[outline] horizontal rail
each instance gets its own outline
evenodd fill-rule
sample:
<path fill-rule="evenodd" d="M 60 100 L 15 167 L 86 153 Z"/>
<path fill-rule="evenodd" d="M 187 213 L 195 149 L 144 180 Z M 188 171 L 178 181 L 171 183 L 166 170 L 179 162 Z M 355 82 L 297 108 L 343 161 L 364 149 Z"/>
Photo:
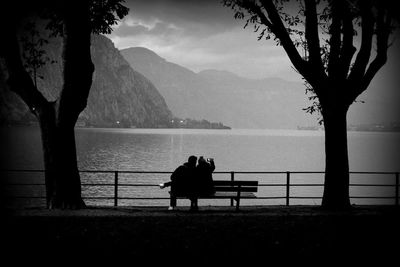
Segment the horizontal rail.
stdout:
<path fill-rule="evenodd" d="M 118 200 L 166 200 L 170 197 L 141 197 L 119 196 L 119 189 L 129 187 L 159 187 L 159 184 L 151 183 L 133 183 L 119 182 L 121 179 L 121 174 L 172 174 L 172 171 L 143 171 L 121 170 L 78 170 L 81 174 L 85 173 L 92 174 L 107 174 L 114 178 L 112 183 L 108 182 L 102 183 L 97 182 L 91 183 L 81 183 L 81 186 L 86 188 L 91 187 L 113 187 L 114 196 L 84 196 L 83 199 L 98 200 L 114 200 L 114 206 L 118 206 Z M 290 182 L 297 179 L 295 175 L 302 174 L 323 174 L 326 172 L 320 171 L 218 171 L 213 174 L 228 174 L 231 179 L 222 181 L 235 181 L 235 175 L 241 175 L 246 174 L 255 175 L 260 174 L 257 178 L 257 180 L 270 178 L 262 175 L 279 174 L 284 183 L 259 183 L 258 187 L 282 187 L 286 188 L 286 194 L 282 196 L 258 196 L 257 199 L 263 199 L 267 200 L 278 199 L 286 199 L 286 205 L 290 205 L 290 199 L 322 199 L 322 196 L 305 196 L 291 195 L 290 189 L 296 187 L 323 187 L 324 183 L 292 183 Z M 355 196 L 349 195 L 350 199 L 394 199 L 397 207 L 399 204 L 399 189 L 400 185 L 399 176 L 399 172 L 373 172 L 358 171 L 354 172 L 349 172 L 350 175 L 354 174 L 369 175 L 387 175 L 396 177 L 394 183 L 387 184 L 373 183 L 350 183 L 349 187 L 395 187 L 395 196 L 362 196 L 364 195 Z M 45 173 L 45 170 L 36 170 L 20 169 L 22 170 L 1 169 L 0 174 L 5 172 L 14 173 Z M 0 185 L 13 186 L 45 186 L 45 184 L 36 182 L 30 183 L 5 183 L 0 180 Z M 7 198 L 36 199 L 46 199 L 46 196 L 23 196 L 1 196 Z M 133 177 L 127 176 L 123 176 L 124 179 Z M 233 204 L 231 199 L 231 206 Z"/>
<path fill-rule="evenodd" d="M 11 186 L 45 186 L 45 184 L 43 183 L 8 183 L 4 185 Z M 387 184 L 350 184 L 350 186 L 362 186 L 381 187 L 392 187 L 395 185 Z M 116 184 L 106 183 L 82 183 L 81 186 L 113 186 Z M 126 184 L 119 183 L 118 185 L 121 186 L 146 186 L 144 187 L 151 186 L 157 187 L 160 185 L 158 184 L 134 184 L 130 183 Z M 324 186 L 324 184 L 290 184 L 290 186 L 299 187 L 303 187 L 308 186 L 306 187 L 317 186 Z M 259 184 L 258 186 L 272 187 L 275 186 L 280 187 L 286 186 L 286 184 Z"/>
<path fill-rule="evenodd" d="M 230 174 L 233 172 L 236 174 L 285 174 L 289 172 L 292 174 L 324 174 L 326 171 L 216 171 L 212 173 L 219 174 Z M 137 173 L 160 174 L 171 174 L 173 171 L 143 171 L 121 170 L 87 170 L 83 169 L 78 172 L 85 173 L 116 173 L 114 172 L 123 173 Z M 398 171 L 349 171 L 350 174 L 394 174 L 399 173 Z M 46 172 L 42 169 L 0 169 L 0 172 Z"/>
<path fill-rule="evenodd" d="M 149 200 L 166 200 L 171 199 L 168 197 L 119 197 L 118 199 L 122 199 Z M 365 198 L 370 199 L 368 198 L 375 199 L 395 199 L 395 197 L 379 196 L 350 196 L 350 198 Z M 1 196 L 4 198 L 31 198 L 44 199 L 47 197 L 43 196 Z M 322 197 L 320 196 L 291 196 L 291 198 L 296 199 L 322 199 Z M 86 196 L 88 197 L 83 197 L 83 199 L 113 199 L 115 198 L 111 196 L 109 197 L 105 197 L 100 196 L 96 197 L 92 197 Z M 287 197 L 285 196 L 275 196 L 271 197 L 257 197 L 257 199 L 284 199 Z M 242 198 L 246 198 L 245 196 Z M 231 197 L 234 198 L 236 197 Z"/>

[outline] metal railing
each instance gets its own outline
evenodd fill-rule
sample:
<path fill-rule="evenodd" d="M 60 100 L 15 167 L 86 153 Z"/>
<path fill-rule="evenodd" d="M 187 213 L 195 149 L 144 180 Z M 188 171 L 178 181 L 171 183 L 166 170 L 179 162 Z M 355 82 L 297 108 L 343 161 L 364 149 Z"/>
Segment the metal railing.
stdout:
<path fill-rule="evenodd" d="M 246 175 L 245 180 L 252 176 L 258 175 L 257 179 L 253 178 L 249 180 L 264 180 L 268 178 L 259 175 L 278 176 L 283 176 L 278 179 L 285 182 L 276 182 L 276 178 L 269 180 L 274 180 L 275 182 L 265 183 L 259 183 L 259 188 L 266 188 L 279 187 L 283 188 L 284 195 L 274 196 L 268 196 L 262 195 L 257 197 L 258 200 L 262 199 L 269 200 L 273 199 L 277 200 L 279 199 L 284 200 L 285 205 L 289 206 L 292 199 L 322 199 L 322 195 L 306 196 L 293 195 L 291 192 L 294 188 L 303 187 L 319 187 L 323 188 L 324 183 L 292 183 L 294 176 L 320 174 L 324 174 L 324 172 L 316 171 L 261 171 L 257 172 L 235 171 L 227 172 L 214 172 L 214 176 L 214 180 L 219 180 L 215 176 L 223 174 L 228 175 L 229 180 L 234 181 L 236 177 Z M 160 183 L 131 183 L 121 182 L 120 175 L 149 175 L 162 174 L 164 182 L 168 180 L 172 172 L 168 171 L 138 171 L 94 170 L 80 170 L 80 174 L 101 174 L 112 175 L 107 179 L 113 182 L 89 183 L 82 182 L 81 185 L 83 189 L 90 187 L 111 187 L 113 194 L 108 196 L 100 196 L 92 195 L 83 197 L 84 199 L 97 200 L 111 200 L 114 206 L 118 206 L 121 200 L 165 200 L 170 198 L 167 196 L 163 197 L 151 196 L 147 197 L 139 196 L 122 196 L 119 194 L 121 187 L 158 187 Z M 350 172 L 350 177 L 353 175 L 375 175 L 392 176 L 392 183 L 352 183 L 350 179 L 350 188 L 359 187 L 385 187 L 394 188 L 394 194 L 390 196 L 376 196 L 350 195 L 350 199 L 393 199 L 393 205 L 399 206 L 399 172 Z M 17 183 L 13 182 L 5 182 L 0 178 L 0 183 L 2 187 L 11 186 L 40 186 L 44 188 L 44 182 Z M 20 176 L 24 173 L 41 173 L 43 177 L 44 170 L 0 170 L 1 177 L 6 173 Z M 45 199 L 44 195 L 18 195 L 2 195 L 2 197 L 17 199 L 25 198 L 26 199 Z M 233 199 L 231 199 L 229 204 L 233 206 Z M 40 190 L 44 194 L 44 189 Z"/>

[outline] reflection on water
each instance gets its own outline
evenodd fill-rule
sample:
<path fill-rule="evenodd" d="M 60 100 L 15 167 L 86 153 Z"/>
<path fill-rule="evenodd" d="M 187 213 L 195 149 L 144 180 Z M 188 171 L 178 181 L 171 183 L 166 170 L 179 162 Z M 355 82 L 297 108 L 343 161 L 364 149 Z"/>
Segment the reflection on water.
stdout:
<path fill-rule="evenodd" d="M 77 133 L 79 160 L 80 168 L 85 169 L 153 170 L 171 171 L 177 166 L 185 161 L 189 155 L 202 155 L 216 159 L 217 170 L 239 170 L 243 171 L 260 170 L 280 170 L 306 168 L 313 170 L 322 170 L 324 165 L 323 150 L 323 137 L 319 132 L 316 136 L 312 131 L 309 136 L 299 131 L 251 131 L 246 135 L 244 130 L 222 131 L 176 129 L 161 130 L 141 129 L 126 129 L 122 130 L 110 129 L 80 129 Z M 295 148 L 300 153 L 307 153 L 309 160 L 305 166 L 299 158 L 299 154 L 292 153 Z M 300 132 L 297 136 L 292 134 Z"/>
<path fill-rule="evenodd" d="M 216 162 L 216 171 L 324 171 L 324 135 L 321 131 L 273 130 L 201 130 L 179 129 L 90 129 L 78 128 L 76 134 L 79 169 L 83 170 L 172 171 L 187 159 L 190 154 L 214 158 Z M 398 162 L 400 154 L 400 133 L 349 132 L 349 158 L 351 171 L 383 171 L 394 172 L 400 170 Z M 2 154 L 2 168 L 19 169 L 43 169 L 40 134 L 37 128 L 20 127 L 5 130 L 13 134 L 7 134 L 3 128 L 1 138 L 6 152 Z M 167 189 L 162 190 L 157 187 L 159 183 L 169 180 L 169 174 L 135 174 L 119 174 L 119 182 L 123 184 L 146 184 L 139 187 L 121 186 L 118 192 L 120 197 L 168 197 Z M 351 194 L 355 196 L 394 196 L 394 189 L 387 187 L 352 187 Z M 260 184 L 271 183 L 285 183 L 286 174 L 237 174 L 236 179 L 259 180 Z M 114 183 L 114 173 L 82 173 L 82 184 Z M 351 176 L 352 183 L 393 183 L 394 176 L 376 175 L 354 175 Z M 92 196 L 113 197 L 114 186 L 82 186 L 83 195 L 88 197 Z M 306 187 L 293 186 L 290 191 L 292 196 L 322 196 L 322 186 Z M 292 174 L 291 183 L 323 183 L 323 174 Z M 260 186 L 258 196 L 285 196 L 286 187 L 270 187 Z M 144 200 L 120 200 L 121 205 L 167 205 L 168 200 Z M 27 187 L 18 190 L 18 194 L 44 195 L 43 187 L 34 189 Z M 243 204 L 284 204 L 286 200 L 261 200 L 244 201 Z M 291 204 L 320 204 L 320 199 L 312 200 L 292 199 Z M 98 201 L 87 200 L 88 204 L 113 204 L 113 199 Z M 44 180 L 38 174 L 28 175 L 30 181 Z M 230 174 L 215 174 L 215 179 L 230 179 Z M 17 179 L 9 174 L 7 180 L 24 182 L 20 174 Z M 353 199 L 353 203 L 364 203 L 365 200 Z M 215 203 L 204 200 L 199 204 Z M 187 201 L 182 200 L 182 205 L 188 205 Z M 229 201 L 221 201 L 226 205 Z"/>

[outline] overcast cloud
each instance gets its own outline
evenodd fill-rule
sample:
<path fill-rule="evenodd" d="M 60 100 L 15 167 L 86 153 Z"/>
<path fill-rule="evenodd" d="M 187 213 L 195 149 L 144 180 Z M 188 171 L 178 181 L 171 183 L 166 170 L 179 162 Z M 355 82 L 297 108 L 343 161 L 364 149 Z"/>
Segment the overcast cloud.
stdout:
<path fill-rule="evenodd" d="M 257 41 L 257 34 L 250 29 L 243 29 L 244 22 L 233 19 L 233 10 L 223 7 L 219 0 L 149 0 L 145 1 L 135 0 L 128 0 L 126 3 L 130 10 L 129 14 L 116 26 L 112 34 L 108 36 L 115 43 L 116 47 L 120 49 L 137 46 L 142 46 L 152 50 L 167 60 L 178 64 L 197 72 L 206 69 L 216 69 L 230 71 L 244 77 L 255 78 L 278 77 L 294 80 L 299 80 L 299 76 L 292 70 L 290 62 L 281 47 L 276 47 L 273 41 Z"/>
<path fill-rule="evenodd" d="M 216 69 L 230 71 L 244 77 L 258 79 L 272 77 L 279 77 L 287 80 L 301 81 L 301 77 L 294 70 L 282 47 L 277 47 L 273 40 L 265 40 L 257 41 L 258 34 L 253 32 L 251 27 L 243 29 L 244 21 L 234 19 L 232 10 L 222 6 L 219 0 L 127 0 L 126 4 L 130 9 L 129 13 L 115 28 L 112 34 L 108 36 L 119 49 L 138 46 L 142 46 L 152 50 L 170 62 L 176 63 L 197 72 L 206 69 Z M 380 116 L 386 117 L 387 121 L 397 121 L 399 109 L 398 102 L 400 95 L 398 88 L 400 77 L 397 72 L 400 68 L 400 38 L 396 37 L 393 45 L 389 50 L 387 63 L 378 73 L 372 82 L 368 90 L 358 98 L 364 101 L 378 103 L 384 110 Z M 355 111 L 364 114 L 366 118 L 375 116 L 368 105 L 360 104 L 355 104 L 348 116 L 351 117 Z"/>
<path fill-rule="evenodd" d="M 130 9 L 129 13 L 115 28 L 112 34 L 108 36 L 119 49 L 138 46 L 149 48 L 167 60 L 178 64 L 197 72 L 206 69 L 215 69 L 231 71 L 243 77 L 254 78 L 280 77 L 288 80 L 301 81 L 300 76 L 293 70 L 292 65 L 282 47 L 277 47 L 273 40 L 257 40 L 257 35 L 250 27 L 243 29 L 244 21 L 234 19 L 232 10 L 223 6 L 219 0 L 126 0 L 126 4 Z M 398 75 L 392 76 L 398 69 L 399 61 L 394 62 L 394 58 L 399 58 L 399 37 L 389 52 L 388 64 L 378 74 L 371 86 L 384 83 L 394 85 L 398 79 Z"/>

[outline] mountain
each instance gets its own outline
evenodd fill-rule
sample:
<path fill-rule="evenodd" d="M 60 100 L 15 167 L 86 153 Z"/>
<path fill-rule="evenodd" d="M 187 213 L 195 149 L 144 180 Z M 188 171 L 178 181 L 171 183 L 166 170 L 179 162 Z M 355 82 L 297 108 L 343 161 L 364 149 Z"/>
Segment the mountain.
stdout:
<path fill-rule="evenodd" d="M 235 128 L 295 128 L 299 125 L 316 125 L 316 117 L 305 113 L 302 109 L 309 105 L 305 93 L 304 86 L 300 83 L 292 82 L 277 78 L 269 78 L 259 80 L 244 78 L 230 72 L 218 70 L 206 70 L 196 73 L 188 69 L 165 60 L 152 51 L 142 47 L 134 47 L 121 50 L 120 52 L 133 68 L 141 73 L 153 82 L 165 99 L 173 114 L 180 117 L 203 118 L 213 121 L 220 121 Z"/>
<path fill-rule="evenodd" d="M 164 99 L 152 82 L 140 73 L 132 69 L 128 63 L 114 46 L 111 40 L 101 35 L 93 35 L 92 40 L 92 59 L 95 66 L 92 87 L 90 91 L 87 107 L 81 114 L 78 121 L 81 124 L 103 127 L 165 127 L 170 121 L 173 116 Z M 55 100 L 62 86 L 61 43 L 61 39 L 53 39 L 46 48 L 47 55 L 58 62 L 54 64 L 48 64 L 39 71 L 44 78 L 38 80 L 38 87 L 48 100 Z M 0 122 L 5 123 L 36 121 L 27 109 L 25 104 L 13 93 L 5 89 L 4 79 L 0 79 Z"/>
<path fill-rule="evenodd" d="M 121 54 L 126 59 L 133 69 L 138 71 L 148 78 L 159 90 L 165 99 L 168 106 L 174 115 L 184 118 L 205 119 L 211 119 L 211 117 L 203 116 L 202 107 L 198 108 L 193 100 L 199 97 L 203 98 L 203 93 L 197 90 L 197 88 L 202 88 L 204 85 L 202 80 L 197 78 L 197 74 L 190 70 L 173 63 L 168 62 L 150 50 L 140 47 L 136 48 L 121 50 Z"/>

